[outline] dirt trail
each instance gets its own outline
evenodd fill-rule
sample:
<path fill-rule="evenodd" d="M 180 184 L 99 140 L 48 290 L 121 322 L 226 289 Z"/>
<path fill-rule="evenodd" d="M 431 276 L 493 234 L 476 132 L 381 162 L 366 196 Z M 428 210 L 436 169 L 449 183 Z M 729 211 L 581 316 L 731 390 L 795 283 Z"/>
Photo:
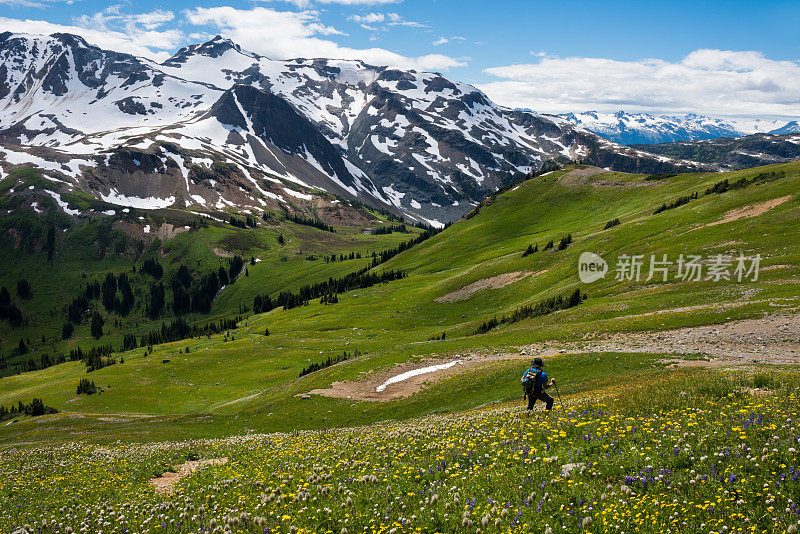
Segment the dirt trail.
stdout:
<path fill-rule="evenodd" d="M 683 328 L 658 332 L 620 333 L 579 342 L 561 343 L 557 342 L 532 344 L 525 347 L 526 351 L 539 353 L 568 352 L 633 352 L 687 354 L 705 354 L 713 360 L 705 365 L 727 365 L 757 363 L 784 364 L 800 364 L 800 315 L 773 315 L 762 318 L 733 321 L 716 325 Z"/>
<path fill-rule="evenodd" d="M 522 346 L 518 352 L 510 353 L 479 354 L 475 353 L 444 358 L 431 357 L 421 361 L 399 364 L 388 370 L 363 373 L 357 381 L 335 382 L 329 388 L 312 390 L 308 393 L 338 398 L 346 398 L 369 401 L 386 401 L 406 397 L 441 379 L 502 360 L 527 360 L 535 355 L 549 357 L 558 355 L 594 352 L 661 353 L 676 355 L 664 362 L 681 366 L 701 366 L 720 367 L 758 363 L 781 364 L 800 364 L 800 315 L 772 315 L 757 319 L 738 320 L 716 325 L 683 328 L 658 332 L 620 333 L 601 335 L 580 341 L 566 342 L 553 341 Z M 438 364 L 445 364 L 459 360 L 458 365 L 437 371 L 413 376 L 405 380 L 387 385 L 383 391 L 376 390 L 389 379 L 410 371 Z M 685 359 L 677 355 L 704 354 L 707 359 Z"/>
<path fill-rule="evenodd" d="M 437 302 L 453 302 L 465 300 L 477 292 L 484 289 L 499 289 L 524 279 L 530 276 L 537 276 L 546 273 L 547 269 L 535 273 L 528 271 L 519 271 L 506 273 L 492 277 L 479 280 L 445 295 L 439 297 L 434 300 Z"/>
<path fill-rule="evenodd" d="M 228 457 L 209 459 L 193 461 L 188 461 L 180 466 L 177 472 L 165 472 L 159 477 L 153 478 L 150 482 L 154 485 L 156 493 L 170 493 L 179 480 L 187 476 L 196 470 L 209 465 L 222 465 L 228 463 Z"/>
<path fill-rule="evenodd" d="M 597 174 L 613 172 L 605 169 L 591 166 L 573 169 L 560 176 L 558 181 L 561 185 L 570 186 L 589 185 L 595 187 L 653 187 L 657 185 L 657 182 L 614 180 L 597 178 L 591 178 Z"/>
<path fill-rule="evenodd" d="M 786 196 L 781 197 L 744 207 L 731 210 L 721 219 L 693 229 L 694 230 L 702 228 L 714 226 L 738 220 L 748 218 L 759 216 L 787 201 L 792 198 L 790 194 Z"/>

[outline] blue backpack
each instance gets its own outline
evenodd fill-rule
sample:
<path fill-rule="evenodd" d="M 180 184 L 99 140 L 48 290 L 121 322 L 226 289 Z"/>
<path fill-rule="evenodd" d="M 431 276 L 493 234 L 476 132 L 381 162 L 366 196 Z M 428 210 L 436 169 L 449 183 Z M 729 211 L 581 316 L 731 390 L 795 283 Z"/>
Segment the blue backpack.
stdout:
<path fill-rule="evenodd" d="M 525 379 L 523 382 L 523 386 L 525 395 L 531 395 L 529 394 L 537 395 L 541 393 L 541 382 L 540 378 L 543 371 L 540 369 L 531 368 L 526 372 Z"/>

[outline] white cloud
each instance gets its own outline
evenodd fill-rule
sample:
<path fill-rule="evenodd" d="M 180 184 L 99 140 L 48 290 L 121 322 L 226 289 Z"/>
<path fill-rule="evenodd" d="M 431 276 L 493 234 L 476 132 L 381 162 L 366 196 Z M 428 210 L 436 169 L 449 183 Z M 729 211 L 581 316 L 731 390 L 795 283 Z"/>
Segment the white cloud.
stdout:
<path fill-rule="evenodd" d="M 10 6 L 14 8 L 18 7 L 29 8 L 44 8 L 48 4 L 50 0 L 37 1 L 33 0 L 0 0 L 0 5 L 5 5 Z"/>
<path fill-rule="evenodd" d="M 465 38 L 461 36 L 453 36 L 449 38 L 445 37 L 441 37 L 432 43 L 435 47 L 436 46 L 453 42 L 460 42 L 465 41 Z"/>
<path fill-rule="evenodd" d="M 317 2 L 323 4 L 336 4 L 356 6 L 375 5 L 381 5 L 398 3 L 402 0 L 314 0 Z"/>
<path fill-rule="evenodd" d="M 771 60 L 759 52 L 747 51 L 743 52 L 703 49 L 692 52 L 677 63 L 655 59 L 627 61 L 599 58 L 573 57 L 569 58 L 543 57 L 538 63 L 513 65 L 489 68 L 483 71 L 504 80 L 479 85 L 481 90 L 498 103 L 514 107 L 528 107 L 539 111 L 556 113 L 580 110 L 615 111 L 619 109 L 657 113 L 676 113 L 693 112 L 723 116 L 755 116 L 800 117 L 800 66 L 797 62 Z"/>
<path fill-rule="evenodd" d="M 113 30 L 103 26 L 92 27 L 90 23 L 91 19 L 87 20 L 87 25 L 66 25 L 56 24 L 41 20 L 15 19 L 0 17 L 0 29 L 17 33 L 24 33 L 48 35 L 54 33 L 69 33 L 81 36 L 88 42 L 103 48 L 149 58 L 158 61 L 163 61 L 172 55 L 163 48 L 173 49 L 180 40 L 180 32 L 176 30 L 158 31 L 151 31 L 143 30 L 133 35 L 128 34 L 126 30 Z"/>
<path fill-rule="evenodd" d="M 87 31 L 120 33 L 126 35 L 135 45 L 151 50 L 155 49 L 164 52 L 151 52 L 148 56 L 164 57 L 166 54 L 165 50 L 173 49 L 181 43 L 185 37 L 182 31 L 175 28 L 166 29 L 161 27 L 175 18 L 173 12 L 157 9 L 150 12 L 135 14 L 129 14 L 121 12 L 121 5 L 113 5 L 91 16 L 83 15 L 74 19 L 74 23 Z"/>
<path fill-rule="evenodd" d="M 347 19 L 358 23 L 369 24 L 373 24 L 383 22 L 386 18 L 384 14 L 380 13 L 369 13 L 365 15 L 352 15 Z"/>
<path fill-rule="evenodd" d="M 281 0 L 295 6 L 300 9 L 307 9 L 311 7 L 314 2 L 322 4 L 336 4 L 354 6 L 361 6 L 382 5 L 398 3 L 402 0 L 312 0 Z M 268 2 L 275 1 L 277 0 L 255 0 L 261 2 Z"/>
<path fill-rule="evenodd" d="M 402 16 L 394 12 L 390 12 L 385 14 L 372 12 L 365 15 L 351 15 L 348 20 L 360 23 L 363 28 L 372 31 L 377 31 L 379 28 L 374 25 L 386 22 L 381 29 L 386 29 L 387 26 L 401 26 L 422 28 L 428 26 L 418 22 L 405 20 Z"/>
<path fill-rule="evenodd" d="M 416 57 L 408 57 L 380 48 L 357 49 L 346 47 L 319 36 L 339 33 L 333 28 L 321 25 L 318 20 L 318 13 L 311 11 L 294 12 L 278 11 L 269 8 L 257 7 L 247 10 L 241 10 L 228 6 L 208 8 L 198 7 L 185 12 L 187 21 L 194 25 L 209 26 L 249 50 L 276 59 L 288 59 L 300 57 L 322 57 L 342 59 L 358 59 L 374 65 L 387 65 L 424 70 L 442 70 L 467 65 L 463 60 L 439 54 L 432 54 Z M 386 14 L 386 19 L 392 21 L 403 20 L 398 14 Z"/>

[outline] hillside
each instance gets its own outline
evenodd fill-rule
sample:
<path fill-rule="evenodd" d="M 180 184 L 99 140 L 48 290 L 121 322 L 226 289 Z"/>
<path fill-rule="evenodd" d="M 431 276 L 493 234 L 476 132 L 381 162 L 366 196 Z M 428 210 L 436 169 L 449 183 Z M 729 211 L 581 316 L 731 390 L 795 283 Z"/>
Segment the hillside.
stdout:
<path fill-rule="evenodd" d="M 740 169 L 791 161 L 797 161 L 800 157 L 800 136 L 796 133 L 783 133 L 779 134 L 757 134 L 736 138 L 723 138 L 699 141 L 689 141 L 658 144 L 634 145 L 635 148 L 644 149 L 654 153 L 677 158 L 689 158 L 695 161 L 717 165 L 723 169 Z"/>
<path fill-rule="evenodd" d="M 658 356 L 632 359 L 630 369 L 663 367 L 670 358 L 699 358 L 734 366 L 754 359 L 768 364 L 793 362 L 800 347 L 790 339 L 796 329 L 797 283 L 793 267 L 797 262 L 798 203 L 797 188 L 800 164 L 787 164 L 736 172 L 653 176 L 616 173 L 578 165 L 527 180 L 489 198 L 461 221 L 371 269 L 376 274 L 402 271 L 401 278 L 339 293 L 335 303 L 310 298 L 306 305 L 259 314 L 244 313 L 236 328 L 113 355 L 125 361 L 86 374 L 86 362 L 73 361 L 38 371 L 0 379 L 0 405 L 37 398 L 64 412 L 2 427 L 0 438 L 7 443 L 35 439 L 61 442 L 77 431 L 98 440 L 115 440 L 122 434 L 133 440 L 227 435 L 249 431 L 278 431 L 351 426 L 465 409 L 519 397 L 517 375 L 531 351 L 552 354 L 564 350 L 587 353 L 586 367 L 575 367 L 560 393 L 572 395 L 594 384 L 590 358 L 630 352 Z M 234 283 L 235 292 L 223 293 L 228 310 L 239 304 L 252 308 L 254 294 L 277 298 L 279 291 L 355 270 L 334 264 L 301 260 L 306 240 L 325 245 L 332 234 L 314 228 L 309 236 L 296 235 L 301 253 L 250 267 L 249 285 Z M 614 279 L 617 261 L 623 254 L 644 256 L 645 274 L 651 254 L 672 259 L 668 279 Z M 380 396 L 374 388 L 401 372 L 460 360 L 426 387 L 424 375 L 411 391 L 388 385 Z M 602 280 L 581 285 L 576 267 L 583 252 L 596 252 L 609 262 L 610 273 Z M 701 255 L 704 273 L 700 280 L 676 278 L 679 255 Z M 761 256 L 759 276 L 736 277 L 737 257 Z M 706 279 L 718 254 L 728 258 L 730 280 Z M 75 395 L 79 378 L 90 378 L 104 391 L 97 395 Z M 774 340 L 774 349 L 764 350 L 751 332 Z M 354 235 L 344 248 L 379 236 Z M 395 245 L 410 236 L 389 234 Z M 569 300 L 578 288 L 586 300 Z M 730 325 L 722 332 L 702 325 Z M 722 335 L 716 347 L 704 341 Z M 530 244 L 539 250 L 523 255 Z"/>
<path fill-rule="evenodd" d="M 502 108 L 470 85 L 451 81 L 439 74 L 368 65 L 362 62 L 327 59 L 274 60 L 254 54 L 221 37 L 184 48 L 162 63 L 99 48 L 72 34 L 30 35 L 0 33 L 0 179 L 19 165 L 33 167 L 95 198 L 127 207 L 190 208 L 202 211 L 227 208 L 239 210 L 290 209 L 291 196 L 317 191 L 402 215 L 413 222 L 439 226 L 457 219 L 488 195 L 554 159 L 565 163 L 579 160 L 620 171 L 655 173 L 705 169 L 702 164 L 675 160 L 614 144 L 558 117 Z"/>
<path fill-rule="evenodd" d="M 392 249 L 420 234 L 420 229 L 404 225 L 390 214 L 378 212 L 331 196 L 300 194 L 302 198 L 292 197 L 291 212 L 278 209 L 264 211 L 260 215 L 219 210 L 202 213 L 170 208 L 152 209 L 130 208 L 96 200 L 45 178 L 35 169 L 14 169 L 0 184 L 1 235 L 0 246 L 4 259 L 0 264 L 0 284 L 8 298 L 2 304 L 4 312 L 0 342 L 0 377 L 70 358 L 71 351 L 142 346 L 153 344 L 148 337 L 156 333 L 154 342 L 185 337 L 189 328 L 214 334 L 229 329 L 233 321 L 252 310 L 255 295 L 279 296 L 284 291 L 292 292 L 312 282 L 343 276 L 369 265 L 375 255 Z M 101 323 L 98 332 L 92 331 L 92 323 Z"/>

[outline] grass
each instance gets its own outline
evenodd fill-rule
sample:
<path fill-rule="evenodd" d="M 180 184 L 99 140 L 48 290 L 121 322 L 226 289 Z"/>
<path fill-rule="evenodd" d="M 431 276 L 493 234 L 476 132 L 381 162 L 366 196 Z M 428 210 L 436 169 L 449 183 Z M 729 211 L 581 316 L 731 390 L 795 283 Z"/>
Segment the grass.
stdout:
<path fill-rule="evenodd" d="M 338 304 L 325 306 L 316 302 L 288 311 L 278 310 L 244 319 L 230 336 L 218 335 L 156 346 L 150 356 L 142 348 L 122 354 L 126 362 L 89 374 L 98 385 L 111 386 L 100 396 L 73 398 L 75 384 L 87 374 L 78 362 L 31 373 L 0 379 L 0 403 L 29 402 L 34 395 L 65 412 L 46 433 L 31 430 L 42 423 L 23 421 L 0 429 L 0 440 L 10 444 L 23 440 L 65 441 L 76 431 L 100 440 L 156 440 L 173 435 L 224 436 L 251 429 L 266 431 L 318 429 L 462 410 L 520 395 L 508 377 L 522 373 L 513 363 L 465 375 L 456 381 L 440 383 L 409 399 L 388 403 L 350 402 L 319 397 L 303 400 L 296 395 L 417 357 L 511 350 L 523 344 L 552 340 L 579 341 L 597 333 L 649 331 L 719 323 L 798 307 L 798 286 L 791 269 L 762 270 L 758 282 L 614 280 L 614 261 L 620 253 L 650 255 L 762 253 L 762 267 L 794 265 L 800 260 L 796 237 L 800 223 L 797 189 L 800 163 L 768 167 L 787 172 L 784 178 L 717 195 L 703 195 L 686 205 L 652 216 L 656 207 L 680 196 L 703 190 L 723 178 L 715 173 L 679 175 L 654 182 L 643 175 L 603 173 L 578 181 L 565 176 L 569 169 L 532 179 L 488 201 L 475 216 L 458 223 L 376 269 L 402 269 L 410 275 L 402 280 L 340 295 Z M 285 222 L 244 231 L 219 222 L 194 228 L 159 245 L 167 272 L 183 262 L 207 268 L 224 262 L 211 249 L 234 242 L 246 261 L 251 255 L 261 260 L 216 299 L 211 315 L 189 317 L 201 323 L 238 313 L 239 305 L 250 305 L 255 294 L 272 294 L 347 273 L 367 264 L 367 259 L 330 263 L 308 257 L 353 252 L 369 255 L 407 240 L 410 235 L 367 236 L 354 229 L 338 229 L 336 234 Z M 98 278 L 106 271 L 130 269 L 130 256 L 113 254 L 91 263 L 80 259 L 103 225 L 78 225 L 67 233 L 75 249 L 60 249 L 52 266 L 40 254 L 7 247 L 0 283 L 11 286 L 20 272 L 18 265 L 43 273 L 25 310 L 37 320 L 21 331 L 6 330 L 0 341 L 6 354 L 21 336 L 54 338 L 35 350 L 63 351 L 76 344 L 89 345 L 87 324 L 80 326 L 74 340 L 55 341 L 61 326 L 57 306 L 80 289 L 84 276 Z M 516 307 L 570 292 L 579 287 L 590 297 L 577 307 L 499 327 L 483 335 L 473 335 L 481 321 L 512 312 Z M 517 270 L 539 273 L 503 288 L 481 290 L 462 302 L 438 302 L 434 299 L 476 281 Z M 577 259 L 585 250 L 601 254 L 611 265 L 611 275 L 584 286 L 577 278 Z M 792 199 L 757 217 L 708 227 L 731 210 L 788 195 Z M 122 331 L 143 333 L 161 324 L 142 319 L 140 310 L 96 343 L 121 344 Z M 303 367 L 357 348 L 364 355 L 298 379 Z M 574 241 L 565 251 L 541 251 L 522 258 L 527 245 L 558 241 L 569 233 Z M 164 210 L 145 215 L 156 222 L 195 216 Z M 763 172 L 764 168 L 724 174 L 731 182 Z M 652 359 L 640 357 L 642 367 L 656 366 Z M 121 417 L 112 427 L 100 419 Z M 620 224 L 604 230 L 611 219 L 620 219 Z M 446 340 L 428 341 L 446 332 Z"/>
<path fill-rule="evenodd" d="M 655 216 L 652 212 L 666 201 L 704 190 L 723 178 L 718 174 L 689 174 L 648 181 L 644 175 L 604 173 L 577 180 L 565 170 L 534 178 L 485 202 L 477 213 L 376 268 L 405 270 L 407 278 L 339 295 L 339 303 L 248 314 L 231 331 L 115 354 L 126 362 L 88 373 L 83 362 L 69 362 L 34 372 L 0 378 L 0 405 L 39 398 L 62 412 L 0 425 L 0 531 L 113 532 L 499 532 L 787 532 L 798 522 L 798 369 L 791 366 L 709 370 L 671 367 L 676 354 L 595 352 L 547 356 L 546 371 L 558 380 L 560 396 L 553 414 L 524 415 L 520 381 L 526 361 L 496 359 L 435 382 L 412 396 L 380 403 L 303 394 L 403 363 L 461 354 L 505 352 L 536 342 L 585 341 L 604 335 L 714 324 L 797 310 L 800 281 L 796 277 L 800 215 L 797 193 L 800 163 L 768 168 L 787 172 L 783 178 L 718 195 L 705 195 Z M 29 323 L 18 330 L 2 325 L 0 352 L 5 357 L 20 337 L 31 337 L 35 355 L 110 342 L 118 347 L 123 332 L 143 333 L 161 325 L 144 317 L 141 305 L 126 319 L 107 314 L 108 332 L 98 341 L 89 341 L 88 324 L 81 325 L 71 340 L 59 340 L 63 306 L 87 281 L 126 271 L 139 298 L 151 280 L 131 267 L 146 257 L 159 257 L 168 278 L 182 263 L 202 272 L 225 264 L 219 249 L 260 260 L 216 298 L 210 314 L 188 318 L 199 323 L 236 315 L 258 295 L 271 295 L 360 269 L 372 253 L 397 246 L 411 235 L 362 236 L 358 228 L 338 228 L 335 234 L 277 219 L 254 229 L 239 229 L 176 210 L 137 212 L 75 223 L 36 213 L 7 190 L 38 176 L 21 171 L 0 184 L 0 203 L 17 205 L 8 225 L 25 231 L 1 242 L 0 284 L 13 289 L 20 275 L 30 278 L 35 297 L 20 304 Z M 616 280 L 612 269 L 618 254 L 732 254 L 763 255 L 759 281 Z M 578 288 L 590 295 L 579 306 L 473 334 L 482 321 Z M 516 271 L 536 273 L 506 287 L 480 290 L 465 300 L 439 303 L 436 298 L 479 280 Z M 206 467 L 179 481 L 172 494 L 157 494 L 149 479 L 178 469 L 187 460 L 224 458 L 228 463 Z M 167 240 L 139 244 L 120 229 L 122 222 L 157 227 L 166 222 L 191 229 Z M 609 262 L 613 272 L 592 284 L 580 284 L 576 271 L 582 252 L 597 252 Z M 731 211 L 787 195 L 790 200 L 757 217 L 711 226 Z M 41 235 L 49 223 L 63 231 L 52 263 L 41 250 Z M 361 355 L 300 377 L 302 369 L 346 352 Z M 571 234 L 574 242 L 563 251 L 542 251 L 544 244 Z M 91 378 L 103 393 L 76 395 L 80 378 Z M 320 256 L 359 252 L 364 258 L 326 264 Z M 764 171 L 755 169 L 723 175 L 732 182 Z M 522 251 L 535 242 L 540 251 L 522 258 Z M 683 354 L 677 358 L 702 361 L 703 354 Z"/>
<path fill-rule="evenodd" d="M 0 530 L 40 525 L 43 517 L 55 531 L 116 529 L 133 532 L 237 531 L 242 532 L 480 532 L 782 532 L 798 522 L 795 498 L 799 489 L 796 448 L 799 441 L 792 423 L 797 415 L 797 373 L 774 374 L 776 390 L 763 397 L 741 394 L 742 385 L 756 384 L 758 377 L 702 371 L 671 372 L 652 370 L 568 395 L 552 414 L 525 416 L 518 404 L 501 404 L 449 415 L 434 415 L 401 423 L 388 422 L 352 429 L 284 434 L 253 434 L 219 440 L 196 440 L 146 445 L 69 443 L 62 446 L 9 451 L 0 466 Z M 206 467 L 179 481 L 170 495 L 157 494 L 149 479 L 174 470 L 188 459 L 228 459 L 225 464 Z"/>

